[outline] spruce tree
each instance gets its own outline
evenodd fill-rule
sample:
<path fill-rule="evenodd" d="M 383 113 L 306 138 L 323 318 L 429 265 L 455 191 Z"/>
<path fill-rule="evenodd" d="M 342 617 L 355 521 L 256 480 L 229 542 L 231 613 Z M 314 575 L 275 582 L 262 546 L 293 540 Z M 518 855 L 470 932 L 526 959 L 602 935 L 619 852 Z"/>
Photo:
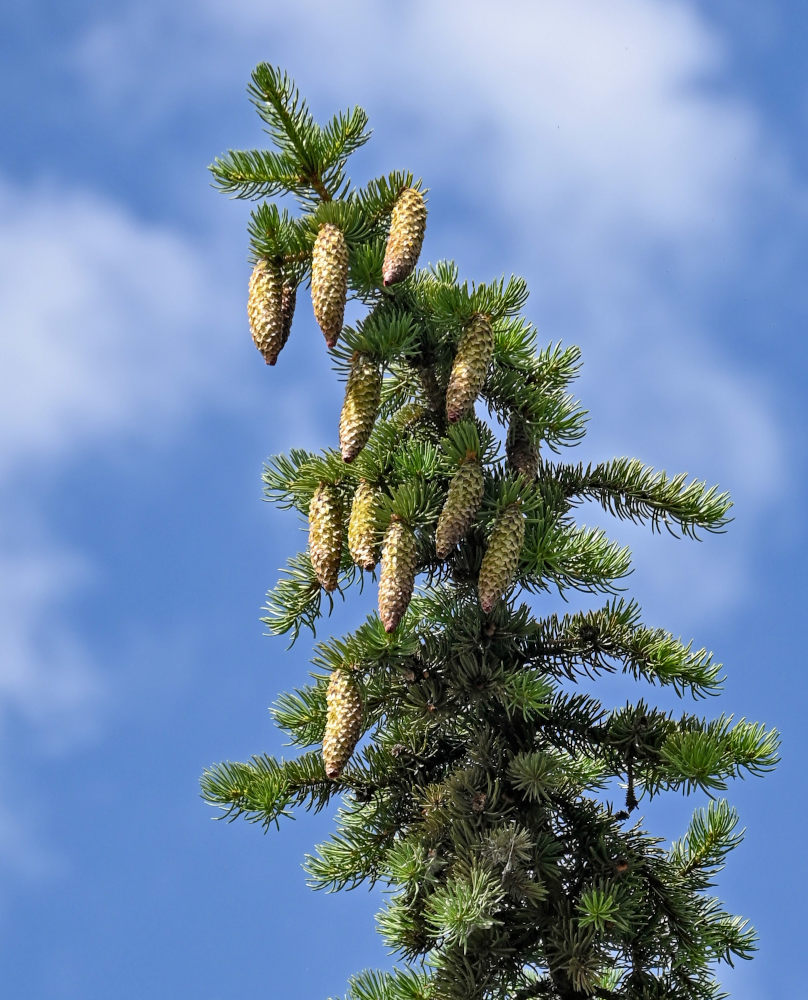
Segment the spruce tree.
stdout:
<path fill-rule="evenodd" d="M 394 172 L 356 188 L 346 174 L 347 159 L 369 139 L 366 114 L 357 107 L 319 126 L 288 75 L 263 63 L 254 70 L 248 92 L 273 142 L 272 150 L 230 151 L 210 167 L 222 191 L 258 202 L 251 215 L 250 326 L 268 364 L 282 364 L 299 285 L 309 280 L 315 317 L 347 388 L 332 444 L 317 454 L 297 449 L 269 460 L 263 477 L 268 498 L 309 518 L 309 549 L 294 556 L 268 599 L 266 624 L 271 634 L 297 637 L 333 608 L 333 591 L 378 581 L 378 610 L 351 634 L 318 643 L 311 683 L 280 697 L 273 714 L 300 753 L 285 761 L 263 755 L 211 767 L 202 777 L 203 797 L 230 819 L 240 816 L 267 829 L 297 808 L 320 810 L 339 798 L 334 833 L 305 863 L 312 887 L 332 889 L 380 883 L 392 891 L 378 919 L 380 934 L 401 960 L 393 972 L 360 972 L 349 982 L 349 1000 L 461 1000 L 549 998 L 719 998 L 715 964 L 752 955 L 756 933 L 710 893 L 726 856 L 741 840 L 736 811 L 720 796 L 731 777 L 767 772 L 777 762 L 777 735 L 754 722 L 663 710 L 641 699 L 607 710 L 593 690 L 598 675 L 620 672 L 639 682 L 666 686 L 682 700 L 719 693 L 723 677 L 712 655 L 642 622 L 637 603 L 621 595 L 630 555 L 600 529 L 576 524 L 576 507 L 588 499 L 618 517 L 689 537 L 724 529 L 732 502 L 719 489 L 624 458 L 583 466 L 559 457 L 584 434 L 585 414 L 568 390 L 580 364 L 575 346 L 537 346 L 536 329 L 523 314 L 528 290 L 520 277 L 469 285 L 450 261 L 417 268 L 426 222 L 425 191 L 409 172 Z M 637 819 L 638 805 L 666 792 L 705 793 L 684 835 L 667 847 Z M 591 610 L 537 617 L 528 595 L 604 594 Z M 342 328 L 347 295 L 367 308 L 359 322 Z M 266 199 L 289 194 L 298 202 L 295 215 Z"/>

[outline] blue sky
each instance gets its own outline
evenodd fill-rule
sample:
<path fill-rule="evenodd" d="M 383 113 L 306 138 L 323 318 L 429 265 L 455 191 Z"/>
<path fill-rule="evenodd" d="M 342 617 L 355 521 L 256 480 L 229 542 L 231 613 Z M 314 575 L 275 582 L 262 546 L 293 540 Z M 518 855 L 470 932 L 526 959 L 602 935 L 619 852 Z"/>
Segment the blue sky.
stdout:
<path fill-rule="evenodd" d="M 328 830 L 328 817 L 304 817 L 267 838 L 246 824 L 218 825 L 198 797 L 197 775 L 209 762 L 283 750 L 266 710 L 280 690 L 305 681 L 310 645 L 266 638 L 257 619 L 265 591 L 297 542 L 295 521 L 260 502 L 261 460 L 288 447 L 334 444 L 341 394 L 303 293 L 293 335 L 276 369 L 266 369 L 251 343 L 245 320 L 247 207 L 213 192 L 204 167 L 221 151 L 261 144 L 260 124 L 244 95 L 249 72 L 260 59 L 284 65 L 322 116 L 357 102 L 369 111 L 375 139 L 354 160 L 356 180 L 395 168 L 411 168 L 431 188 L 425 261 L 453 256 L 469 279 L 523 273 L 533 291 L 526 310 L 545 340 L 579 343 L 586 363 L 577 390 L 592 417 L 577 458 L 635 455 L 652 464 L 718 482 L 734 494 L 736 519 L 728 533 L 697 545 L 614 526 L 636 553 L 630 592 L 642 602 L 647 620 L 713 649 L 728 671 L 727 694 L 705 708 L 758 719 L 783 730 L 785 759 L 775 775 L 730 789 L 749 833 L 721 881 L 720 894 L 761 932 L 761 954 L 724 978 L 739 1000 L 799 995 L 805 858 L 805 670 L 799 630 L 806 552 L 802 499 L 808 479 L 804 456 L 808 234 L 808 94 L 799 3 L 555 0 L 541 3 L 296 3 L 126 3 L 6 4 L 0 14 L 0 220 L 0 561 L 0 979 L 14 1000 L 340 995 L 351 971 L 387 961 L 371 920 L 380 899 L 363 891 L 322 897 L 306 890 L 299 861 Z M 679 836 L 692 803 L 679 800 L 647 814 L 668 837 Z M 369 601 L 352 594 L 333 622 L 340 630 L 363 618 Z"/>

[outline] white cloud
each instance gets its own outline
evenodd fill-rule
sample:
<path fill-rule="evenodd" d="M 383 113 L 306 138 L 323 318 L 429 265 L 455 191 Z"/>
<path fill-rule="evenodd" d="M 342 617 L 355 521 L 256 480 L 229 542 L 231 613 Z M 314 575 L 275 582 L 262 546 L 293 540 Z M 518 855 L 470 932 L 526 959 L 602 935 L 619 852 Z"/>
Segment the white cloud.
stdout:
<path fill-rule="evenodd" d="M 122 207 L 89 193 L 55 187 L 13 185 L 0 179 L 0 327 L 4 332 L 3 363 L 0 367 L 0 671 L 0 744 L 5 752 L 13 740 L 25 754 L 62 754 L 95 737 L 115 697 L 111 664 L 99 664 L 91 637 L 83 633 L 74 614 L 76 601 L 101 584 L 99 567 L 58 534 L 47 518 L 51 491 L 71 463 L 101 449 L 120 451 L 175 438 L 185 421 L 205 404 L 237 408 L 245 403 L 237 366 L 244 353 L 226 331 L 233 326 L 235 302 L 229 298 L 227 276 L 217 278 L 197 244 L 166 227 L 142 222 Z M 18 876 L 49 877 L 62 862 L 37 842 L 35 811 L 20 809 L 19 796 L 8 785 L 18 804 L 13 813 L 0 803 L 0 850 Z M 126 668 L 127 639 L 115 668 Z"/>
<path fill-rule="evenodd" d="M 413 3 L 401 10 L 364 0 L 343 3 L 303 2 L 284 9 L 250 0 L 227 5 L 206 0 L 190 34 L 184 16 L 139 4 L 93 28 L 77 52 L 77 65 L 97 93 L 113 94 L 147 119 L 179 113 L 187 102 L 243 82 L 254 61 L 267 58 L 288 68 L 319 112 L 352 103 L 366 105 L 378 132 L 363 154 L 370 171 L 407 163 L 433 187 L 433 217 L 445 217 L 448 198 L 456 205 L 451 223 L 430 226 L 425 254 L 454 257 L 473 278 L 510 269 L 525 274 L 534 292 L 528 308 L 546 338 L 582 343 L 586 368 L 578 390 L 594 418 L 585 452 L 594 457 L 630 453 L 650 462 L 721 482 L 735 492 L 740 522 L 724 547 L 711 545 L 701 572 L 687 573 L 693 547 L 684 546 L 667 564 L 681 572 L 654 573 L 660 543 L 636 538 L 639 578 L 645 575 L 660 601 L 682 599 L 695 618 L 735 603 L 752 578 L 754 532 L 784 479 L 784 436 L 761 376 L 732 358 L 729 345 L 701 319 L 715 279 L 754 265 L 747 243 L 777 184 L 793 189 L 784 159 L 755 109 L 724 86 L 724 42 L 691 4 L 642 0 L 559 0 L 499 3 L 494 18 L 486 2 Z M 157 59 L 162 45 L 183 68 L 145 86 L 137 68 Z M 221 135 L 222 147 L 239 143 L 230 133 Z"/>
<path fill-rule="evenodd" d="M 80 735 L 101 699 L 104 685 L 84 643 L 68 624 L 69 601 L 92 579 L 92 569 L 83 557 L 51 534 L 41 502 L 55 473 L 94 446 L 119 448 L 172 436 L 198 404 L 224 395 L 233 363 L 228 338 L 221 336 L 230 302 L 194 244 L 168 229 L 140 222 L 118 206 L 84 193 L 46 188 L 21 189 L 0 181 L 0 212 L 5 220 L 0 239 L 0 326 L 5 332 L 3 364 L 0 368 L 0 508 L 5 527 L 0 542 L 4 572 L 0 592 L 0 718 L 10 710 L 33 725 L 43 745 L 53 746 Z"/>
<path fill-rule="evenodd" d="M 190 241 L 165 228 L 141 223 L 119 207 L 89 194 L 51 189 L 19 190 L 0 182 L 0 212 L 5 220 L 0 240 L 0 324 L 7 334 L 0 380 L 0 477 L 34 461 L 72 459 L 78 450 L 96 442 L 172 433 L 200 396 L 211 394 L 228 359 L 226 338 L 221 336 L 215 320 L 226 321 L 228 301 L 216 289 L 205 259 Z"/>
<path fill-rule="evenodd" d="M 75 554 L 42 540 L 36 541 L 29 537 L 22 539 L 4 537 L 0 542 L 0 557 L 4 570 L 0 584 L 0 709 L 3 715 L 12 711 L 36 729 L 43 744 L 52 749 L 84 736 L 92 729 L 96 707 L 102 697 L 102 683 L 80 641 L 63 619 L 62 595 L 75 595 L 88 578 L 89 569 Z"/>

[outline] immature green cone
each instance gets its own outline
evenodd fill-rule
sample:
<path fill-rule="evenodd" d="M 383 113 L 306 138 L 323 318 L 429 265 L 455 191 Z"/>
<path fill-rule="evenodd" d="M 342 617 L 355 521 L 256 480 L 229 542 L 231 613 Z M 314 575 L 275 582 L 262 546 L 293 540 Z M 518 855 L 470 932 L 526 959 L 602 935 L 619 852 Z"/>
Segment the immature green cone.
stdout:
<path fill-rule="evenodd" d="M 446 394 L 446 410 L 448 422 L 452 423 L 462 418 L 473 405 L 483 385 L 491 361 L 494 340 L 490 319 L 486 314 L 475 314 L 462 335 L 454 361 Z"/>
<path fill-rule="evenodd" d="M 436 550 L 438 558 L 445 559 L 457 543 L 464 537 L 472 523 L 482 501 L 484 486 L 484 479 L 482 467 L 475 454 L 470 454 L 456 472 L 450 484 L 446 501 L 439 517 L 436 533 Z"/>
<path fill-rule="evenodd" d="M 367 357 L 358 353 L 354 354 L 351 369 L 347 383 L 345 397 L 339 424 L 339 439 L 343 460 L 350 463 L 357 456 L 366 443 L 372 431 L 379 405 L 382 379 L 379 367 Z"/>
<path fill-rule="evenodd" d="M 396 427 L 401 430 L 406 430 L 412 425 L 423 419 L 428 413 L 427 408 L 421 403 L 414 401 L 410 401 L 395 411 L 391 418 Z"/>
<path fill-rule="evenodd" d="M 327 692 L 327 717 L 322 746 L 323 760 L 327 777 L 333 780 L 339 777 L 352 754 L 361 733 L 362 713 L 362 705 L 359 687 L 353 677 L 345 670 L 335 669 L 331 674 Z"/>
<path fill-rule="evenodd" d="M 539 450 L 527 432 L 524 419 L 515 413 L 510 419 L 506 443 L 506 454 L 508 465 L 514 472 L 522 474 L 529 481 L 535 480 L 538 474 L 539 462 Z"/>
<path fill-rule="evenodd" d="M 366 570 L 373 570 L 378 560 L 376 537 L 376 520 L 379 506 L 380 492 L 365 480 L 361 480 L 355 492 L 351 508 L 348 530 L 348 544 L 351 557 L 356 565 Z"/>
<path fill-rule="evenodd" d="M 411 274 L 415 267 L 422 247 L 425 231 L 427 213 L 423 195 L 413 188 L 407 188 L 399 195 L 392 212 L 391 223 L 382 270 L 384 286 L 388 286 L 403 280 Z"/>
<path fill-rule="evenodd" d="M 323 588 L 329 592 L 336 589 L 340 565 L 342 546 L 342 512 L 340 498 L 334 487 L 321 482 L 313 495 L 309 508 L 309 554 L 316 575 Z"/>
<path fill-rule="evenodd" d="M 525 535 L 525 521 L 521 505 L 518 501 L 507 506 L 497 520 L 490 537 L 488 547 L 482 561 L 478 581 L 478 592 L 480 603 L 484 612 L 489 613 L 513 581 L 518 566 Z"/>
<path fill-rule="evenodd" d="M 330 349 L 335 346 L 342 328 L 347 293 L 348 273 L 348 250 L 344 235 L 337 227 L 331 224 L 324 224 L 320 228 L 314 244 L 312 257 L 311 289 L 314 315 Z"/>
<path fill-rule="evenodd" d="M 410 528 L 394 515 L 384 537 L 378 600 L 379 615 L 386 632 L 390 633 L 396 629 L 410 602 L 414 587 L 417 554 L 415 536 Z"/>
<path fill-rule="evenodd" d="M 279 271 L 264 259 L 258 261 L 253 269 L 249 282 L 247 310 L 250 328 L 254 342 L 269 365 L 274 365 L 285 342 L 284 331 L 283 296 L 281 277 Z"/>
<path fill-rule="evenodd" d="M 297 286 L 290 282 L 284 282 L 282 288 L 281 306 L 282 318 L 282 327 L 281 348 L 285 345 L 289 337 L 296 305 Z"/>

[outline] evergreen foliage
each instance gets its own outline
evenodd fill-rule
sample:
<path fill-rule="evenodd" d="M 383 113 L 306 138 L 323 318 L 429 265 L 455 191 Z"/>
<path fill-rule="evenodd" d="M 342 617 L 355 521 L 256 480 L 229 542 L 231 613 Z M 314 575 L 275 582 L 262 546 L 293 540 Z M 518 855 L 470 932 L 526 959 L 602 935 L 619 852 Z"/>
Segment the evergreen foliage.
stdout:
<path fill-rule="evenodd" d="M 378 919 L 379 932 L 402 961 L 394 972 L 360 972 L 349 982 L 348 1000 L 584 1000 L 717 1000 L 716 964 L 752 955 L 755 932 L 710 894 L 727 855 L 741 841 L 737 813 L 718 794 L 732 778 L 771 770 L 777 759 L 777 734 L 754 722 L 663 711 L 641 699 L 609 710 L 587 686 L 605 672 L 669 687 L 679 698 L 713 695 L 721 691 L 721 668 L 708 652 L 642 623 L 637 604 L 617 594 L 630 566 L 628 550 L 573 518 L 578 504 L 592 499 L 615 516 L 687 536 L 724 530 L 731 504 L 728 495 L 683 475 L 670 477 L 628 457 L 586 466 L 537 459 L 580 440 L 586 416 L 568 389 L 580 365 L 577 348 L 536 345 L 536 330 L 522 314 L 528 289 L 519 277 L 469 285 L 450 261 L 413 269 L 423 231 L 421 186 L 408 172 L 394 172 L 356 189 L 345 172 L 350 154 L 369 139 L 365 112 L 353 108 L 319 127 L 289 76 L 262 63 L 248 90 L 275 148 L 225 154 L 210 167 L 219 188 L 244 199 L 294 195 L 300 215 L 261 201 L 249 225 L 251 260 L 272 268 L 294 286 L 311 277 L 311 255 L 324 225 L 348 251 L 348 292 L 369 309 L 355 328 L 345 328 L 332 352 L 335 368 L 355 393 L 357 357 L 371 374 L 371 387 L 350 414 L 350 465 L 334 447 L 315 454 L 297 449 L 268 461 L 264 477 L 267 498 L 313 519 L 310 551 L 293 556 L 268 601 L 266 626 L 295 640 L 333 607 L 330 590 L 382 579 L 386 621 L 373 612 L 355 632 L 317 645 L 311 683 L 280 697 L 273 714 L 301 754 L 283 762 L 265 756 L 213 766 L 202 775 L 203 797 L 231 820 L 240 817 L 267 828 L 300 808 L 319 810 L 340 799 L 334 834 L 305 862 L 312 887 L 334 890 L 381 882 L 391 893 Z M 635 817 L 640 802 L 669 791 L 706 793 L 710 804 L 696 809 L 689 830 L 668 848 Z M 519 594 L 570 590 L 609 595 L 602 608 L 539 619 Z M 314 291 L 341 315 L 339 291 L 328 284 L 328 250 Z M 360 488 L 361 542 L 349 543 L 346 517 Z M 371 565 L 384 545 L 379 577 L 353 563 Z M 513 460 L 516 436 L 530 475 Z M 325 734 L 332 760 L 329 779 L 321 748 Z M 510 463 L 499 444 L 510 426 Z M 447 394 L 461 401 L 447 415 Z M 438 523 L 447 540 L 436 549 Z"/>

